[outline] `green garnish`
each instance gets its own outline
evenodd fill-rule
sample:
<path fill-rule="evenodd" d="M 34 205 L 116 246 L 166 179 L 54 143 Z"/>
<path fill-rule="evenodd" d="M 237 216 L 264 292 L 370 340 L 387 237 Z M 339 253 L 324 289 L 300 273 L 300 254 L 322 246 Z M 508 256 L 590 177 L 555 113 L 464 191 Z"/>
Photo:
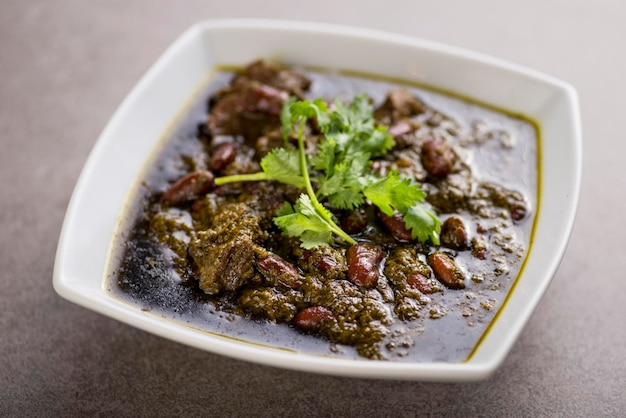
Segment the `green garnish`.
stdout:
<path fill-rule="evenodd" d="M 262 172 L 249 174 L 227 176 L 214 179 L 217 185 L 233 182 L 272 180 L 292 185 L 306 190 L 293 205 L 287 201 L 278 212 L 274 222 L 286 236 L 299 237 L 303 248 L 312 248 L 333 243 L 337 237 L 350 244 L 356 244 L 355 240 L 337 225 L 332 214 L 319 200 L 325 201 L 339 209 L 353 209 L 362 205 L 367 199 L 389 217 L 399 212 L 407 228 L 411 230 L 412 237 L 424 242 L 429 240 L 438 246 L 441 223 L 428 203 L 424 202 L 425 192 L 413 180 L 401 177 L 395 170 L 383 178 L 371 170 L 371 158 L 385 155 L 395 144 L 393 137 L 387 133 L 387 126 L 375 125 L 372 106 L 367 95 L 359 95 L 348 105 L 336 99 L 333 107 L 329 107 L 322 99 L 298 101 L 290 99 L 283 108 L 281 119 L 285 141 L 295 130 L 298 141 L 298 149 L 276 148 L 261 160 Z M 308 157 L 305 152 L 304 126 L 309 119 L 314 119 L 323 136 L 318 145 L 315 156 Z"/>

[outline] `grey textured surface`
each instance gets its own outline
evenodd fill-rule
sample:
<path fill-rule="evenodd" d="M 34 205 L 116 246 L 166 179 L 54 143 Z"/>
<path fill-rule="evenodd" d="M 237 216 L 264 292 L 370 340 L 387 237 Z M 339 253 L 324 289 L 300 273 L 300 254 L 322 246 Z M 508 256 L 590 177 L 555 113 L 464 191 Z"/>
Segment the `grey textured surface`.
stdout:
<path fill-rule="evenodd" d="M 624 248 L 626 189 L 623 161 L 626 149 L 622 122 L 626 113 L 626 56 L 624 52 L 626 3 L 618 1 L 457 1 L 421 2 L 409 1 L 362 2 L 222 1 L 121 1 L 1 0 L 0 9 L 0 416 L 152 416 L 156 415 L 213 416 L 565 416 L 626 416 L 626 293 Z M 580 96 L 584 134 L 584 173 L 579 213 L 569 248 L 554 281 L 501 368 L 487 382 L 456 384 L 363 380 L 313 375 L 259 366 L 217 356 L 158 338 L 69 303 L 54 293 L 51 283 L 55 249 L 66 206 L 82 166 L 99 133 L 125 95 L 160 53 L 184 30 L 199 19 L 222 17 L 263 17 L 333 22 L 382 29 L 448 43 L 493 55 L 554 75 L 575 85 Z"/>

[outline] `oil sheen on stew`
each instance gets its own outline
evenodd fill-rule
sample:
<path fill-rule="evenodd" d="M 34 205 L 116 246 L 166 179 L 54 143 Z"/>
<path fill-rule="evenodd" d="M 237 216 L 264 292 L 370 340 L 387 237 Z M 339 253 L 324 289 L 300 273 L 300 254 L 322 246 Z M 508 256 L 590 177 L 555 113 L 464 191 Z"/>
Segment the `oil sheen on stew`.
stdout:
<path fill-rule="evenodd" d="M 528 120 L 425 88 L 351 74 L 281 68 L 260 60 L 239 71 L 216 70 L 199 96 L 168 133 L 139 180 L 126 223 L 118 237 L 116 259 L 107 287 L 113 296 L 175 321 L 246 342 L 313 354 L 399 361 L 465 361 L 474 349 L 514 284 L 527 255 L 536 211 L 538 134 L 535 125 Z M 426 201 L 441 222 L 439 240 L 415 238 L 399 216 L 388 216 L 366 198 L 357 209 L 339 209 L 320 193 L 319 200 L 354 243 L 335 237 L 331 244 L 304 248 L 298 236 L 286 236 L 273 220 L 286 202 L 295 203 L 305 189 L 278 181 L 245 181 L 214 185 L 215 178 L 260 172 L 260 160 L 277 148 L 298 149 L 293 133 L 285 139 L 281 129 L 281 113 L 287 101 L 323 98 L 331 109 L 366 93 L 376 126 L 385 125 L 394 145 L 386 154 L 372 156 L 367 168 L 369 175 L 381 177 L 394 172 L 426 191 Z M 308 158 L 316 154 L 323 134 L 315 120 L 308 120 L 301 130 Z"/>

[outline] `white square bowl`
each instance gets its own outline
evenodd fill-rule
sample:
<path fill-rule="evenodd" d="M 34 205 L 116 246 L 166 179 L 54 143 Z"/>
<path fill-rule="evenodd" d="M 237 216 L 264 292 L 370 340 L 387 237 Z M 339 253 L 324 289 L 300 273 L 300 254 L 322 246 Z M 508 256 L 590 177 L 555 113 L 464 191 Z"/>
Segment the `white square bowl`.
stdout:
<path fill-rule="evenodd" d="M 155 334 L 202 349 L 240 359 L 297 370 L 360 377 L 436 380 L 476 380 L 489 376 L 502 361 L 533 311 L 554 275 L 565 250 L 575 216 L 581 175 L 582 143 L 576 92 L 568 84 L 537 72 L 492 58 L 432 42 L 369 30 L 310 23 L 255 20 L 218 20 L 200 23 L 190 28 L 164 53 L 130 93 L 101 134 L 80 176 L 68 208 L 58 246 L 54 272 L 54 288 L 61 296 L 75 303 Z M 289 352 L 236 341 L 151 315 L 110 296 L 103 288 L 108 262 L 109 249 L 117 226 L 125 212 L 129 195 L 156 143 L 211 70 L 217 65 L 243 65 L 259 57 L 278 57 L 287 64 L 357 71 L 426 84 L 524 115 L 538 122 L 541 130 L 540 159 L 539 209 L 534 239 L 524 270 L 475 353 L 468 361 L 457 363 L 405 363 L 340 359 Z"/>

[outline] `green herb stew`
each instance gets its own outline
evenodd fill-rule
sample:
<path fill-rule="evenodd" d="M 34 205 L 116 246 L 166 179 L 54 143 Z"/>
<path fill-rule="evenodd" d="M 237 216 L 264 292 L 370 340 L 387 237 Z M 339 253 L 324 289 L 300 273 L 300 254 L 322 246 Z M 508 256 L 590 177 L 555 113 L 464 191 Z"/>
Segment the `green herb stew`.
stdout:
<path fill-rule="evenodd" d="M 117 242 L 118 253 L 108 288 L 115 295 L 144 309 L 203 330 L 252 343 L 314 354 L 405 361 L 463 361 L 470 356 L 514 284 L 528 252 L 537 204 L 538 131 L 533 123 L 522 118 L 418 86 L 348 74 L 285 68 L 260 60 L 239 71 L 217 70 L 196 101 L 167 136 L 140 180 L 126 227 Z"/>

